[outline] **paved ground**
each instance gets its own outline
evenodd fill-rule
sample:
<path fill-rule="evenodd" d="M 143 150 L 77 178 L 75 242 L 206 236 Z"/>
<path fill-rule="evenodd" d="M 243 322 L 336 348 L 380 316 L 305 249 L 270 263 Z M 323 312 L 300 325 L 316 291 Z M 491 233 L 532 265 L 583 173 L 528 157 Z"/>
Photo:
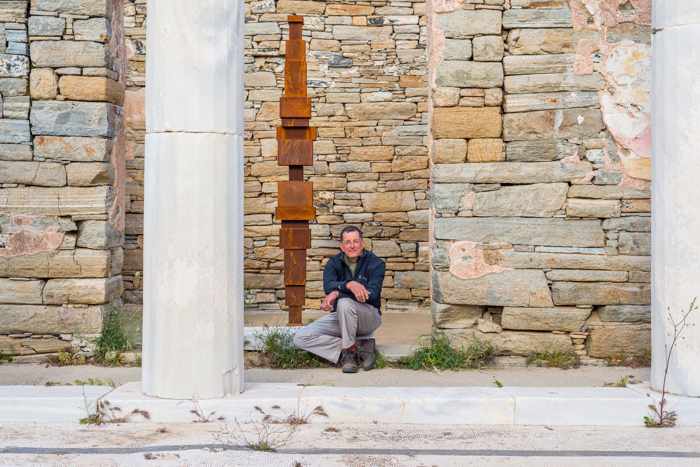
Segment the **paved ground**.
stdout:
<path fill-rule="evenodd" d="M 343 374 L 337 369 L 291 370 L 251 369 L 246 371 L 246 381 L 251 382 L 295 382 L 301 384 L 342 386 L 391 386 L 398 387 L 431 386 L 494 386 L 498 380 L 503 386 L 597 387 L 616 382 L 626 376 L 631 376 L 638 382 L 649 380 L 649 368 L 636 369 L 621 367 L 583 367 L 578 369 L 566 370 L 543 368 L 521 368 L 434 372 L 392 369 L 374 370 L 351 375 Z M 85 382 L 91 378 L 100 380 L 103 385 L 112 382 L 117 385 L 141 379 L 141 368 L 100 367 L 88 365 L 65 367 L 52 367 L 40 364 L 1 364 L 0 369 L 0 385 L 40 385 L 62 383 L 73 383 L 77 380 Z"/>
<path fill-rule="evenodd" d="M 282 466 L 428 466 L 507 465 L 530 466 L 700 466 L 700 429 L 665 429 L 580 427 L 554 428 L 538 426 L 525 427 L 455 426 L 375 425 L 371 424 L 338 426 L 325 423 L 301 425 L 294 429 L 287 425 L 237 425 L 233 423 L 199 423 L 166 425 L 148 424 L 131 424 L 95 426 L 81 426 L 77 424 L 60 426 L 3 425 L 0 440 L 0 465 L 153 466 L 173 465 Z M 268 437 L 279 442 L 277 453 L 256 452 L 246 447 L 246 443 L 258 441 L 265 430 L 272 433 Z"/>

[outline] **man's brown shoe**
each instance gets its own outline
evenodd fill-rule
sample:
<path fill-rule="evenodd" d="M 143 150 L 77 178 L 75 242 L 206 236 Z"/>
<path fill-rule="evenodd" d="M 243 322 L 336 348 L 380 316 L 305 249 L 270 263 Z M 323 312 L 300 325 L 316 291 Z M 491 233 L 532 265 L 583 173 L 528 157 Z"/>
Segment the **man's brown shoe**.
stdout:
<path fill-rule="evenodd" d="M 363 339 L 357 341 L 358 355 L 361 367 L 366 371 L 368 371 L 374 368 L 376 363 L 376 350 L 375 339 Z"/>
<path fill-rule="evenodd" d="M 357 373 L 359 370 L 357 362 L 358 358 L 357 352 L 353 350 L 343 350 L 341 354 L 340 361 L 342 368 L 342 373 Z"/>

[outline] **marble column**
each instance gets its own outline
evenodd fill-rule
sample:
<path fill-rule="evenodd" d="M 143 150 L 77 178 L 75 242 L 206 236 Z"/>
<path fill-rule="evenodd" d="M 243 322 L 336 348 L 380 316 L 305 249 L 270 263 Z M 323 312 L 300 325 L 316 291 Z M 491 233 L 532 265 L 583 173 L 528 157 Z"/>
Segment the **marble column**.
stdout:
<path fill-rule="evenodd" d="M 243 146 L 243 52 L 244 2 L 225 0 L 149 0 L 147 31 L 146 157 L 145 176 L 143 372 L 144 394 L 165 398 L 188 399 L 218 398 L 240 393 L 243 388 Z"/>
<path fill-rule="evenodd" d="M 673 326 L 668 314 L 669 308 L 673 320 L 678 320 L 693 298 L 697 297 L 700 306 L 700 50 L 697 46 L 700 41 L 700 2 L 696 0 L 653 1 L 653 63 L 652 106 L 653 148 L 652 217 L 652 386 L 659 391 L 662 387 L 667 353 L 673 333 Z M 696 325 L 687 329 L 671 358 L 667 389 L 672 393 L 689 396 L 700 396 L 700 311 L 691 314 L 691 319 Z"/>

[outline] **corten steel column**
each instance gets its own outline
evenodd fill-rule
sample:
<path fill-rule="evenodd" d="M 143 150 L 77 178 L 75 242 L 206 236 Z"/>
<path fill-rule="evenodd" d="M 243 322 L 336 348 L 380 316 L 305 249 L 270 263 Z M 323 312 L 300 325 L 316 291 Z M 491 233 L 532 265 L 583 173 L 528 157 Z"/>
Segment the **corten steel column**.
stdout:
<path fill-rule="evenodd" d="M 313 183 L 304 181 L 303 167 L 313 165 L 313 142 L 316 137 L 316 129 L 308 127 L 311 114 L 311 100 L 307 94 L 307 69 L 305 43 L 302 38 L 303 16 L 288 16 L 289 26 L 289 39 L 286 43 L 285 78 L 285 89 L 280 101 L 280 115 L 283 125 L 277 129 L 278 153 L 278 165 L 289 166 L 289 181 L 278 182 L 278 205 L 275 216 L 282 221 L 280 233 L 280 247 L 284 249 L 284 270 L 285 302 L 289 309 L 289 326 L 297 326 L 302 324 L 302 308 L 305 302 L 306 262 L 306 250 L 310 248 L 311 238 L 308 221 L 314 218 L 315 212 L 313 205 Z"/>
<path fill-rule="evenodd" d="M 659 391 L 662 387 L 666 360 L 666 347 L 670 345 L 673 327 L 667 315 L 667 307 L 676 321 L 680 319 L 681 310 L 687 310 L 691 299 L 697 296 L 700 305 L 700 124 L 700 51 L 697 46 L 700 41 L 700 0 L 660 0 L 653 2 L 653 23 L 655 32 L 653 38 L 652 122 L 653 134 L 652 221 L 652 386 Z M 670 363 L 668 390 L 673 393 L 690 396 L 700 396 L 700 312 L 695 312 L 691 319 L 695 326 L 686 329 L 684 339 L 679 342 Z"/>
<path fill-rule="evenodd" d="M 217 398 L 241 392 L 243 387 L 243 160 L 242 139 L 243 117 L 243 2 L 226 0 L 149 0 L 147 32 L 148 59 L 147 63 L 145 200 L 143 390 L 148 395 L 169 398 Z"/>

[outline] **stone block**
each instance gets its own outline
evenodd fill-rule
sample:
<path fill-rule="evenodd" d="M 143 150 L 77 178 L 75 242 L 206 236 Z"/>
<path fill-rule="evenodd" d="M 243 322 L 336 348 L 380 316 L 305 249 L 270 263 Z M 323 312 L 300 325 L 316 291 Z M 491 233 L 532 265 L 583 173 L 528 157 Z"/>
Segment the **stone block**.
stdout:
<path fill-rule="evenodd" d="M 571 339 L 565 334 L 557 334 L 549 332 L 504 331 L 500 333 L 482 333 L 475 330 L 445 330 L 447 336 L 454 345 L 462 345 L 466 346 L 473 342 L 474 339 L 490 343 L 495 349 L 497 354 L 506 355 L 518 355 L 527 356 L 534 352 L 550 351 L 569 352 L 573 350 Z"/>
<path fill-rule="evenodd" d="M 394 192 L 364 193 L 361 196 L 363 208 L 369 212 L 383 212 L 406 211 L 411 211 L 416 209 L 415 198 L 413 192 L 399 191 Z"/>
<path fill-rule="evenodd" d="M 449 163 L 462 163 L 466 161 L 467 153 L 467 142 L 463 139 L 442 139 L 440 140 L 433 140 L 433 146 L 432 159 L 434 164 Z"/>
<path fill-rule="evenodd" d="M 33 135 L 72 136 L 98 136 L 109 137 L 113 135 L 116 118 L 115 108 L 109 103 L 75 102 L 69 101 L 38 101 L 33 104 L 30 118 Z"/>
<path fill-rule="evenodd" d="M 621 213 L 620 202 L 616 200 L 582 199 L 568 198 L 566 211 L 567 217 L 598 218 L 602 218 L 619 217 Z"/>
<path fill-rule="evenodd" d="M 597 308 L 598 315 L 601 321 L 608 322 L 643 322 L 647 323 L 651 322 L 651 307 L 648 305 L 609 305 Z"/>
<path fill-rule="evenodd" d="M 112 164 L 108 162 L 100 163 L 88 163 L 76 162 L 66 165 L 67 181 L 70 186 L 87 186 L 110 185 L 114 182 L 114 168 Z"/>
<path fill-rule="evenodd" d="M 44 278 L 51 277 L 55 278 L 62 277 L 104 277 L 110 273 L 111 254 L 109 250 L 98 250 L 78 249 L 76 250 L 61 250 L 53 252 L 47 252 L 9 257 L 0 257 L 0 277 L 21 277 Z"/>
<path fill-rule="evenodd" d="M 10 143 L 14 144 L 19 143 L 26 143 L 30 141 L 31 137 L 30 135 L 29 122 L 22 120 L 4 119 L 0 119 L 0 143 Z"/>
<path fill-rule="evenodd" d="M 551 281 L 591 282 L 626 282 L 628 278 L 628 275 L 626 271 L 613 271 L 591 270 L 563 270 L 553 270 L 546 273 L 547 278 Z"/>
<path fill-rule="evenodd" d="M 551 253 L 547 252 L 529 252 L 505 251 L 499 265 L 503 267 L 533 269 L 584 269 L 626 271 L 650 271 L 651 263 L 649 256 L 626 256 L 622 255 L 610 256 L 602 254 L 595 254 L 564 252 Z"/>
<path fill-rule="evenodd" d="M 393 240 L 372 240 L 372 251 L 378 256 L 383 258 L 387 258 L 392 257 L 401 256 L 401 250 L 397 243 Z"/>
<path fill-rule="evenodd" d="M 34 138 L 34 153 L 37 158 L 76 162 L 102 162 L 109 161 L 112 147 L 111 140 L 102 138 L 74 137 L 42 136 L 38 136 Z"/>
<path fill-rule="evenodd" d="M 581 330 L 591 313 L 591 309 L 571 307 L 537 308 L 526 308 L 504 307 L 501 318 L 501 325 L 503 329 L 539 331 L 560 331 L 575 332 Z"/>
<path fill-rule="evenodd" d="M 0 53 L 0 78 L 14 78 L 29 76 L 29 60 L 26 56 L 4 53 Z"/>
<path fill-rule="evenodd" d="M 469 60 L 472 56 L 472 41 L 467 39 L 445 39 L 444 46 L 442 53 L 442 60 Z"/>
<path fill-rule="evenodd" d="M 124 88 L 121 83 L 105 77 L 75 76 L 62 76 L 59 81 L 60 94 L 67 100 L 82 101 L 94 101 L 109 102 L 119 105 L 123 102 L 124 96 Z"/>
<path fill-rule="evenodd" d="M 513 113 L 504 114 L 503 130 L 505 141 L 530 140 L 535 140 L 557 138 L 567 139 L 587 137 L 598 137 L 604 126 L 600 109 L 583 108 L 585 109 L 575 109 L 553 110 Z"/>
<path fill-rule="evenodd" d="M 575 54 L 556 54 L 552 55 L 511 55 L 505 56 L 503 62 L 506 75 L 527 75 L 545 73 L 568 73 L 573 72 L 574 65 L 576 57 Z"/>
<path fill-rule="evenodd" d="M 108 16 L 109 12 L 108 4 L 109 0 L 32 0 L 32 8 L 39 11 L 54 12 L 68 14 L 94 16 Z"/>
<path fill-rule="evenodd" d="M 377 42 L 385 42 L 391 40 L 393 29 L 391 26 L 362 26 L 336 25 L 333 28 L 333 38 L 342 41 L 360 41 L 364 42 L 368 41 Z"/>
<path fill-rule="evenodd" d="M 443 240 L 467 240 L 475 242 L 501 241 L 513 244 L 553 246 L 582 247 L 605 247 L 605 235 L 598 220 L 573 220 L 542 218 L 505 218 L 439 218 L 434 220 L 434 234 L 436 239 Z"/>
<path fill-rule="evenodd" d="M 17 96 L 5 98 L 3 105 L 3 117 L 7 119 L 15 119 L 26 120 L 29 118 L 30 100 L 30 96 Z"/>
<path fill-rule="evenodd" d="M 24 356 L 29 356 L 37 354 L 54 353 L 63 351 L 70 352 L 72 349 L 72 343 L 55 337 L 44 336 L 40 339 L 34 338 L 14 338 L 7 336 L 0 336 L 0 352 L 7 355 Z"/>
<path fill-rule="evenodd" d="M 555 282 L 552 286 L 552 292 L 553 300 L 556 305 L 643 305 L 650 303 L 650 285 L 646 284 L 597 283 L 569 282 Z"/>
<path fill-rule="evenodd" d="M 50 187 L 58 187 L 66 185 L 66 172 L 62 164 L 48 162 L 0 161 L 0 183 L 31 185 Z"/>
<path fill-rule="evenodd" d="M 346 110 L 349 117 L 354 120 L 406 120 L 415 116 L 417 111 L 416 104 L 408 102 L 385 102 L 381 103 L 373 103 L 351 104 L 346 104 Z"/>
<path fill-rule="evenodd" d="M 480 138 L 470 139 L 468 145 L 468 162 L 496 162 L 505 160 L 504 145 L 502 139 L 490 138 L 488 139 Z"/>
<path fill-rule="evenodd" d="M 373 14 L 374 7 L 366 5 L 344 4 L 330 4 L 326 6 L 325 15 L 328 16 L 368 16 Z"/>
<path fill-rule="evenodd" d="M 531 163 L 509 162 L 475 163 L 444 165 L 436 165 L 433 169 L 433 178 L 435 182 L 442 183 L 501 183 L 518 184 L 567 182 L 582 179 L 591 175 L 592 167 L 590 163 L 581 161 L 577 162 L 559 161 L 551 162 L 535 162 Z"/>
<path fill-rule="evenodd" d="M 507 76 L 505 79 L 505 91 L 509 94 L 542 93 L 588 91 L 596 92 L 603 88 L 604 81 L 600 74 L 596 73 L 584 75 L 572 73 L 564 73 L 558 74 L 543 74 L 521 75 Z"/>
<path fill-rule="evenodd" d="M 511 55 L 562 54 L 575 52 L 573 29 L 565 28 L 553 28 L 549 29 L 514 29 L 509 32 L 507 38 L 507 46 Z"/>
<path fill-rule="evenodd" d="M 501 34 L 502 14 L 500 11 L 492 10 L 469 10 L 457 9 L 451 12 L 436 15 L 436 28 L 442 31 L 446 38 L 464 38 L 477 35 L 492 34 Z"/>
<path fill-rule="evenodd" d="M 123 234 L 117 230 L 110 222 L 104 221 L 98 221 L 88 220 L 80 223 L 76 245 L 83 248 L 100 249 L 112 248 L 121 245 L 123 241 Z"/>
<path fill-rule="evenodd" d="M 394 146 L 360 146 L 358 147 L 351 147 L 350 150 L 349 160 L 370 161 L 391 161 L 394 157 Z"/>
<path fill-rule="evenodd" d="M 361 161 L 352 161 L 348 162 L 338 162 L 329 164 L 329 169 L 331 173 L 359 173 L 370 172 L 371 167 L 369 162 Z"/>
<path fill-rule="evenodd" d="M 49 68 L 36 68 L 31 70 L 30 79 L 30 94 L 33 99 L 37 100 L 48 99 L 48 100 L 53 99 L 57 96 L 57 91 L 58 81 L 55 72 Z"/>
<path fill-rule="evenodd" d="M 401 172 L 415 171 L 428 168 L 428 157 L 410 156 L 405 157 L 400 157 L 393 160 L 391 166 L 391 171 L 396 173 Z"/>
<path fill-rule="evenodd" d="M 319 1 L 299 0 L 279 0 L 277 3 L 277 13 L 283 14 L 306 15 L 323 15 L 326 8 L 326 2 Z"/>
<path fill-rule="evenodd" d="M 607 219 L 603 222 L 603 228 L 606 230 L 621 230 L 631 232 L 651 232 L 651 218 L 649 217 L 626 216 L 626 217 Z"/>
<path fill-rule="evenodd" d="M 588 107 L 599 105 L 599 98 L 597 92 L 562 92 L 548 93 L 547 92 L 532 94 L 509 94 L 505 95 L 504 112 L 521 112 L 542 110 L 561 109 Z"/>
<path fill-rule="evenodd" d="M 479 192 L 475 194 L 473 212 L 474 216 L 491 216 L 498 217 L 511 216 L 534 217 L 552 217 L 563 208 L 568 190 L 568 183 L 553 183 L 551 184 L 538 184 L 515 186 L 507 186 L 493 191 Z"/>
<path fill-rule="evenodd" d="M 43 16 L 30 16 L 28 20 L 28 32 L 30 36 L 62 36 L 65 29 L 66 19 L 61 17 Z"/>
<path fill-rule="evenodd" d="M 313 184 L 314 190 L 323 191 L 342 191 L 346 190 L 347 186 L 347 179 L 344 177 L 334 177 L 326 175 L 315 177 L 310 177 L 309 179 Z"/>
<path fill-rule="evenodd" d="M 621 255 L 651 255 L 651 235 L 648 233 L 626 232 L 620 232 L 618 239 L 618 250 Z"/>
<path fill-rule="evenodd" d="M 283 286 L 282 275 L 280 274 L 268 274 L 250 273 L 246 273 L 244 281 L 246 289 L 278 289 Z"/>
<path fill-rule="evenodd" d="M 36 41 L 32 42 L 30 53 L 32 65 L 35 67 L 51 67 L 55 68 L 66 67 L 104 67 L 108 65 L 106 60 L 107 52 L 104 44 L 85 41 L 72 41 L 63 40 L 59 41 Z"/>
<path fill-rule="evenodd" d="M 437 67 L 436 76 L 435 78 L 437 86 L 452 87 L 487 88 L 500 87 L 503 83 L 503 69 L 501 63 L 447 60 L 440 63 Z"/>
<path fill-rule="evenodd" d="M 403 271 L 395 273 L 395 287 L 410 289 L 430 289 L 430 273 L 427 271 Z"/>
<path fill-rule="evenodd" d="M 433 301 L 431 307 L 433 322 L 434 326 L 439 329 L 463 329 L 473 327 L 486 309 L 484 306 L 458 305 L 453 305 L 437 303 Z"/>
<path fill-rule="evenodd" d="M 0 144 L 0 160 L 13 161 L 28 161 L 32 159 L 32 149 L 30 145 L 24 144 Z"/>
<path fill-rule="evenodd" d="M 245 21 L 244 36 L 269 35 L 277 35 L 281 33 L 278 23 L 269 21 L 261 22 L 251 22 Z"/>
<path fill-rule="evenodd" d="M 245 87 L 273 87 L 277 85 L 276 78 L 274 73 L 266 71 L 257 71 L 255 72 L 245 73 Z"/>
<path fill-rule="evenodd" d="M 89 279 L 51 279 L 47 281 L 43 291 L 44 304 L 53 304 L 57 305 L 74 304 L 86 304 L 95 305 L 108 303 L 121 295 L 123 286 L 121 276 L 117 276 L 111 278 Z"/>
<path fill-rule="evenodd" d="M 444 138 L 464 138 L 468 139 L 475 138 L 497 138 L 501 136 L 502 123 L 500 108 L 494 107 L 475 108 L 465 107 L 455 107 L 453 108 L 434 108 L 433 113 L 432 129 L 433 137 L 437 139 Z"/>
<path fill-rule="evenodd" d="M 492 61 L 499 62 L 503 59 L 504 53 L 504 42 L 501 36 L 480 36 L 473 39 L 473 56 L 475 61 Z M 501 77 L 503 72 L 501 66 Z"/>
<path fill-rule="evenodd" d="M 0 22 L 22 22 L 26 19 L 28 8 L 28 0 L 5 0 L 0 3 Z"/>
<path fill-rule="evenodd" d="M 563 159 L 578 155 L 578 145 L 560 140 L 536 140 L 534 141 L 519 141 L 509 142 L 506 146 L 506 158 L 508 161 L 521 162 L 530 162 L 551 161 Z"/>
<path fill-rule="evenodd" d="M 0 279 L 0 303 L 7 304 L 42 304 L 42 289 L 45 281 L 32 280 Z"/>
<path fill-rule="evenodd" d="M 528 28 L 564 28 L 572 26 L 572 17 L 570 8 L 512 8 L 504 11 L 503 18 L 503 26 L 505 29 Z"/>
<path fill-rule="evenodd" d="M 481 277 L 461 279 L 448 272 L 434 271 L 432 281 L 433 300 L 439 303 L 469 305 L 543 307 L 552 307 L 552 301 L 544 272 L 533 270 L 507 270 L 502 272 L 490 274 Z"/>
<path fill-rule="evenodd" d="M 112 34 L 110 19 L 99 17 L 101 18 L 92 18 L 84 20 L 74 20 L 73 25 L 74 39 L 80 41 L 108 42 Z"/>
<path fill-rule="evenodd" d="M 106 214 L 112 205 L 113 191 L 111 187 L 101 186 L 100 187 L 78 188 L 73 187 L 53 188 L 45 188 L 33 187 L 0 189 L 0 212 L 13 213 L 20 213 L 65 216 L 75 215 Z"/>
<path fill-rule="evenodd" d="M 611 358 L 640 357 L 645 358 L 649 356 L 651 351 L 651 330 L 649 324 L 641 324 L 611 325 L 601 325 L 591 326 L 589 330 L 590 334 L 588 340 L 588 355 L 594 358 Z"/>
<path fill-rule="evenodd" d="M 25 95 L 27 90 L 27 78 L 0 78 L 0 94 L 5 97 Z"/>
<path fill-rule="evenodd" d="M 0 334 L 26 333 L 43 334 L 55 334 L 59 333 L 78 334 L 99 334 L 102 330 L 102 322 L 104 310 L 101 306 L 76 307 L 60 306 L 26 305 L 10 305 L 0 304 Z"/>

